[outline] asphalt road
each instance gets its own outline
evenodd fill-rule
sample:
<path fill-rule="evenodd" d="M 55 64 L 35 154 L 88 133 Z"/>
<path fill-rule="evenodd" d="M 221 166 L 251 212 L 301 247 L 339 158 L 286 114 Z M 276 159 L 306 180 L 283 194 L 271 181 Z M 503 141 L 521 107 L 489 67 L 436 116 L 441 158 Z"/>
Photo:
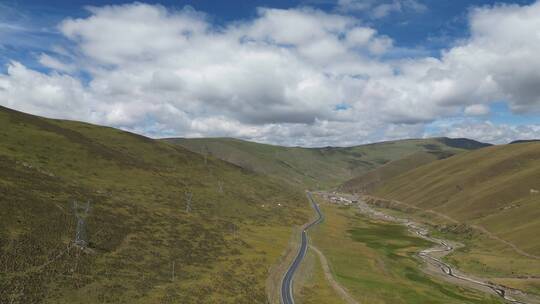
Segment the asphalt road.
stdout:
<path fill-rule="evenodd" d="M 323 216 L 317 204 L 314 200 L 310 192 L 307 192 L 308 199 L 317 213 L 317 219 L 306 225 L 302 231 L 301 236 L 301 245 L 299 250 L 293 262 L 289 267 L 282 280 L 281 291 L 281 304 L 294 304 L 293 289 L 293 285 L 294 275 L 303 259 L 307 251 L 308 246 L 307 231 L 309 228 L 323 221 Z"/>

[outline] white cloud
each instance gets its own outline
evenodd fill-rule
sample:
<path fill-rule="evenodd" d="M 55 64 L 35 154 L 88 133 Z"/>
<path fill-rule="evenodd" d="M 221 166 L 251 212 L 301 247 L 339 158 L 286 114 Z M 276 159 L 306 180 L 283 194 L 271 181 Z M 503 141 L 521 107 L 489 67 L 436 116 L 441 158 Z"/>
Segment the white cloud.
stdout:
<path fill-rule="evenodd" d="M 17 62 L 13 62 L 8 65 L 7 74 L 0 74 L 0 101 L 2 105 L 32 113 L 37 113 L 51 117 L 62 118 L 82 119 L 92 121 L 94 115 L 88 111 L 91 102 L 85 89 L 78 80 L 68 76 L 55 73 L 47 75 L 29 69 Z"/>
<path fill-rule="evenodd" d="M 72 64 L 68 64 L 64 63 L 57 59 L 46 54 L 41 54 L 38 60 L 40 64 L 46 67 L 56 70 L 64 72 L 73 72 L 76 68 Z"/>
<path fill-rule="evenodd" d="M 394 3 L 388 3 L 379 5 L 373 8 L 373 16 L 376 18 L 381 18 L 385 17 L 394 11 L 397 12 L 401 11 L 401 3 L 396 1 L 392 2 Z"/>
<path fill-rule="evenodd" d="M 19 63 L 11 63 L 6 74 L 0 74 L 0 104 L 36 114 L 82 120 L 119 127 L 154 136 L 234 136 L 275 143 L 308 145 L 347 144 L 400 137 L 422 136 L 424 124 L 449 117 L 487 114 L 492 101 L 507 100 L 512 110 L 519 112 L 540 111 L 540 58 L 540 38 L 536 34 L 540 28 L 540 5 L 486 7 L 473 10 L 470 16 L 471 36 L 444 52 L 440 58 L 385 60 L 384 55 L 394 50 L 393 41 L 355 18 L 307 8 L 289 9 L 260 9 L 256 18 L 215 27 L 204 14 L 189 9 L 173 10 L 158 6 L 137 3 L 90 8 L 90 17 L 64 20 L 58 28 L 73 43 L 65 48 L 56 47 L 52 52 L 39 58 L 42 65 L 55 71 L 48 73 L 34 71 Z M 401 8 L 423 10 L 415 1 L 398 1 Z M 84 84 L 75 74 L 83 70 L 89 78 Z M 361 10 L 360 2 L 341 2 Z M 338 104 L 347 106 L 336 111 Z"/>
<path fill-rule="evenodd" d="M 540 125 L 519 125 L 497 124 L 488 121 L 468 120 L 463 120 L 461 121 L 453 122 L 441 127 L 439 131 L 428 135 L 431 136 L 445 136 L 459 138 L 469 138 L 484 142 L 488 142 L 498 144 L 505 144 L 518 139 L 536 139 L 540 138 Z"/>
<path fill-rule="evenodd" d="M 369 9 L 374 5 L 374 1 L 372 0 L 338 0 L 337 3 L 338 9 L 342 11 L 364 11 Z"/>
<path fill-rule="evenodd" d="M 475 104 L 465 107 L 464 112 L 466 115 L 475 116 L 480 116 L 484 115 L 489 114 L 490 110 L 490 109 L 487 105 L 481 104 Z"/>
<path fill-rule="evenodd" d="M 189 38 L 205 33 L 208 25 L 202 15 L 191 10 L 169 11 L 163 7 L 140 4 L 130 4 L 115 6 L 94 7 L 88 8 L 92 14 L 90 18 L 76 19 L 68 19 L 62 22 L 59 27 L 62 33 L 68 38 L 78 43 L 81 49 L 87 56 L 105 64 L 124 64 L 135 61 L 150 61 L 157 60 L 156 56 L 161 55 L 173 54 L 190 45 Z"/>
<path fill-rule="evenodd" d="M 338 0 L 337 5 L 337 10 L 343 12 L 367 12 L 369 17 L 377 19 L 386 17 L 393 13 L 398 13 L 409 12 L 420 13 L 424 12 L 429 8 L 418 0 L 399 0 L 385 1 L 363 0 Z"/>
<path fill-rule="evenodd" d="M 359 27 L 351 30 L 347 33 L 346 42 L 347 40 L 349 46 L 356 47 L 365 47 L 372 39 L 376 34 L 376 32 L 374 29 L 365 27 Z"/>

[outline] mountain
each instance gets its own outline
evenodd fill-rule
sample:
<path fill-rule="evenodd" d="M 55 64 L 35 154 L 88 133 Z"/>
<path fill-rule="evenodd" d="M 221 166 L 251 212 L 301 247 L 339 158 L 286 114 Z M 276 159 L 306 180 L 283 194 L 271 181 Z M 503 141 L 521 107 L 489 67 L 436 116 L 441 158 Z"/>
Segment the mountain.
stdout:
<path fill-rule="evenodd" d="M 278 260 L 288 244 L 292 226 L 304 223 L 308 218 L 307 203 L 303 194 L 283 183 L 211 157 L 204 157 L 181 147 L 119 130 L 77 122 L 41 118 L 0 107 L 0 303 L 248 303 L 265 303 L 267 298 L 265 289 L 268 270 Z"/>
<path fill-rule="evenodd" d="M 468 150 L 473 150 L 482 148 L 492 146 L 491 144 L 480 142 L 466 138 L 453 138 L 441 137 L 443 138 L 438 138 L 438 141 L 450 147 L 463 149 Z"/>
<path fill-rule="evenodd" d="M 461 222 L 480 227 L 496 237 L 512 244 L 520 251 L 532 255 L 540 256 L 540 240 L 537 236 L 540 226 L 540 142 L 494 146 L 460 154 L 447 159 L 432 162 L 388 180 L 374 192 L 377 196 L 400 201 L 425 210 L 432 210 Z"/>
<path fill-rule="evenodd" d="M 516 140 L 509 143 L 512 144 L 526 143 L 530 142 L 539 142 L 540 140 L 538 139 L 530 139 L 528 140 Z"/>
<path fill-rule="evenodd" d="M 466 150 L 472 150 L 490 146 L 490 144 L 483 143 L 468 139 L 462 138 L 437 138 L 436 140 L 443 144 L 448 151 L 441 151 L 438 153 L 434 153 L 435 149 L 424 151 L 419 151 L 389 162 L 383 165 L 351 179 L 339 186 L 340 190 L 348 192 L 371 192 L 390 178 L 394 177 L 433 161 L 445 158 Z M 456 151 L 449 148 L 461 149 Z"/>
<path fill-rule="evenodd" d="M 485 144 L 466 139 L 433 138 L 427 139 L 415 139 L 392 141 L 349 147 L 333 147 L 309 148 L 275 146 L 228 138 L 213 138 L 193 139 L 174 138 L 163 140 L 175 144 L 204 155 L 211 155 L 249 170 L 275 177 L 301 187 L 327 188 L 334 187 L 352 178 L 388 163 L 419 152 L 425 152 L 421 155 L 427 156 L 426 161 L 450 156 L 467 150 L 485 146 Z"/>

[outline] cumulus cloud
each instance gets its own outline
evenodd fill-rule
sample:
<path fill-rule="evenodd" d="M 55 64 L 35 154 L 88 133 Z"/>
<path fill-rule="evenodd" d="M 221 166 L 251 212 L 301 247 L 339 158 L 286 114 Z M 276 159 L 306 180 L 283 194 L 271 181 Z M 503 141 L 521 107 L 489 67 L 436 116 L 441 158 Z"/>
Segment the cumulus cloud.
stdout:
<path fill-rule="evenodd" d="M 470 37 L 443 52 L 440 57 L 388 60 L 383 56 L 394 49 L 393 41 L 354 17 L 307 8 L 283 9 L 260 8 L 254 19 L 216 26 L 202 13 L 189 8 L 175 10 L 156 5 L 136 3 L 89 8 L 89 17 L 63 20 L 58 29 L 71 43 L 66 47 L 57 47 L 39 57 L 39 63 L 53 71 L 46 73 L 32 70 L 17 62 L 10 63 L 5 74 L 0 74 L 0 104 L 32 113 L 54 117 L 76 119 L 118 127 L 153 136 L 232 136 L 261 141 L 292 145 L 352 144 L 384 139 L 422 136 L 425 124 L 447 117 L 488 114 L 490 102 L 505 100 L 516 113 L 540 110 L 539 39 L 536 33 L 540 27 L 540 5 L 483 7 L 472 11 L 470 17 Z M 400 9 L 423 10 L 419 1 L 398 1 Z M 361 2 L 348 0 L 339 3 L 361 10 Z M 84 82 L 78 78 L 79 71 L 88 75 Z"/>
<path fill-rule="evenodd" d="M 37 113 L 53 117 L 92 120 L 93 113 L 88 111 L 92 103 L 83 85 L 76 79 L 67 75 L 55 73 L 48 75 L 29 69 L 17 62 L 13 62 L 8 65 L 7 74 L 0 74 L 0 102 L 2 105 L 32 113 Z"/>

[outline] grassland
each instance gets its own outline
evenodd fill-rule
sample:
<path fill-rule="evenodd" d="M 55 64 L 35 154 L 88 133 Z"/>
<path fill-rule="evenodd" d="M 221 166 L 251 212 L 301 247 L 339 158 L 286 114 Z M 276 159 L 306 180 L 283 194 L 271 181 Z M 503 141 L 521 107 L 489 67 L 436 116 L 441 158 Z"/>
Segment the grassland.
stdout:
<path fill-rule="evenodd" d="M 491 237 L 480 230 L 474 228 L 467 224 L 452 221 L 446 217 L 442 217 L 436 212 L 431 210 L 427 211 L 398 202 L 381 199 L 367 198 L 371 206 L 385 213 L 401 218 L 407 218 L 430 227 L 430 233 L 436 237 L 455 241 L 464 245 L 443 259 L 464 272 L 488 279 L 493 282 L 512 288 L 515 288 L 536 296 L 540 296 L 540 281 L 538 277 L 540 270 L 540 264 L 537 259 L 524 256 L 505 243 Z"/>
<path fill-rule="evenodd" d="M 538 294 L 540 290 L 540 239 L 537 232 L 540 231 L 540 197 L 536 192 L 540 186 L 540 143 L 532 142 L 490 147 L 465 153 L 446 159 L 431 163 L 388 180 L 375 191 L 375 195 L 386 199 L 398 201 L 411 207 L 397 208 L 410 214 L 423 218 L 424 222 L 430 223 L 448 238 L 453 238 L 468 245 L 446 258 L 452 263 L 467 272 L 484 276 L 496 282 Z"/>
<path fill-rule="evenodd" d="M 535 232 L 540 230 L 540 197 L 535 191 L 540 187 L 540 143 L 524 143 L 485 148 L 426 165 L 402 175 L 388 182 L 374 193 L 386 198 L 399 200 L 423 209 L 431 209 L 447 215 L 459 221 L 481 226 L 502 238 L 511 241 L 520 248 L 532 254 L 540 254 L 540 239 L 535 236 Z"/>
<path fill-rule="evenodd" d="M 369 219 L 358 214 L 352 208 L 335 206 L 323 204 L 322 208 L 326 218 L 324 223 L 314 229 L 311 234 L 314 244 L 325 254 L 331 265 L 334 276 L 341 285 L 347 288 L 352 295 L 361 303 L 502 303 L 493 296 L 472 290 L 456 286 L 431 278 L 420 270 L 420 261 L 412 255 L 423 248 L 432 246 L 430 242 L 409 235 L 403 226 Z"/>
<path fill-rule="evenodd" d="M 427 152 L 431 161 L 433 154 L 438 158 L 442 158 L 471 149 L 475 149 L 486 145 L 472 140 L 440 138 L 392 141 L 366 145 L 342 148 L 334 147 L 312 148 L 288 147 L 276 146 L 251 142 L 228 138 L 203 138 L 201 139 L 165 139 L 165 141 L 179 145 L 197 153 L 214 156 L 252 171 L 275 177 L 299 187 L 318 188 L 328 188 L 337 186 L 346 181 L 394 160 L 400 159 L 418 152 Z"/>
<path fill-rule="evenodd" d="M 376 191 L 377 195 L 391 199 L 395 199 L 423 209 L 428 209 L 443 213 L 458 221 L 482 227 L 499 237 L 509 241 L 524 251 L 532 255 L 540 255 L 540 240 L 535 234 L 540 228 L 540 197 L 535 191 L 540 187 L 540 143 L 524 143 L 492 147 L 464 154 L 424 166 L 393 179 Z"/>
<path fill-rule="evenodd" d="M 511 240 L 531 254 L 540 253 L 540 240 L 531 243 L 532 232 L 540 229 L 538 202 L 540 198 L 534 191 L 540 186 L 540 143 L 525 143 L 491 147 L 456 156 L 448 159 L 429 164 L 393 179 L 376 191 L 376 195 L 398 200 L 425 209 L 432 209 L 445 214 L 457 220 L 481 225 L 502 237 Z"/>
<path fill-rule="evenodd" d="M 480 230 L 474 228 L 467 224 L 454 221 L 432 210 L 426 211 L 416 207 L 399 202 L 370 197 L 365 197 L 371 206 L 385 213 L 401 218 L 409 218 L 416 222 L 420 222 L 430 227 L 431 234 L 436 237 L 455 241 L 465 245 L 452 253 L 444 258 L 448 262 L 466 273 L 489 279 L 491 281 L 509 287 L 525 291 L 533 295 L 540 295 L 540 281 L 538 277 L 540 270 L 540 264 L 537 259 L 524 256 L 505 243 L 486 234 Z"/>
<path fill-rule="evenodd" d="M 270 268 L 286 248 L 292 226 L 304 223 L 307 219 L 305 198 L 302 193 L 282 183 L 212 157 L 207 158 L 177 146 L 114 129 L 75 122 L 46 119 L 0 108 L 0 303 L 266 303 L 265 282 Z M 77 223 L 73 207 L 73 201 L 91 202 L 84 225 L 86 248 L 74 245 Z M 191 194 L 191 210 L 185 207 Z"/>
<path fill-rule="evenodd" d="M 421 151 L 390 162 L 356 177 L 351 179 L 340 185 L 339 190 L 351 193 L 362 192 L 360 193 L 368 192 L 368 193 L 374 190 L 385 182 L 393 177 L 397 176 L 411 170 L 439 159 L 447 155 L 438 156 L 432 153 Z"/>

